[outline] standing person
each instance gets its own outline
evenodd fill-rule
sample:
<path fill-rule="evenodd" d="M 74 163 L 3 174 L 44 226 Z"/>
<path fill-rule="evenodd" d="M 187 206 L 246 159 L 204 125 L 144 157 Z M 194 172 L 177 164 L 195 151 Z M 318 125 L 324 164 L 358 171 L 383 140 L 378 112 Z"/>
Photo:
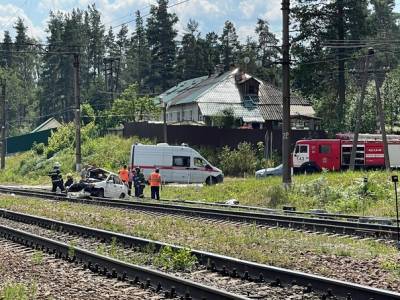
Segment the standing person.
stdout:
<path fill-rule="evenodd" d="M 134 192 L 135 197 L 139 197 L 140 193 L 140 187 L 139 176 L 140 170 L 139 168 L 135 168 L 135 173 L 133 177 L 133 182 L 134 188 L 135 194 Z"/>
<path fill-rule="evenodd" d="M 128 195 L 131 196 L 132 186 L 133 180 L 135 175 L 135 171 L 130 165 L 128 168 Z"/>
<path fill-rule="evenodd" d="M 151 173 L 148 180 L 151 188 L 151 199 L 161 200 L 160 199 L 160 193 L 161 179 L 161 175 L 159 174 L 159 170 L 157 167 L 154 172 Z"/>
<path fill-rule="evenodd" d="M 124 165 L 119 171 L 119 177 L 121 180 L 122 181 L 126 184 L 128 183 L 129 174 L 127 169 L 127 165 Z"/>
<path fill-rule="evenodd" d="M 64 191 L 65 190 L 63 182 L 62 173 L 61 175 L 60 165 L 57 161 L 53 166 L 53 170 L 47 175 L 51 178 L 52 184 L 52 192 L 56 192 L 57 191 L 57 187 L 62 191 Z"/>
<path fill-rule="evenodd" d="M 144 198 L 144 191 L 146 184 L 146 180 L 142 171 L 142 170 L 139 169 L 139 174 L 138 176 L 140 185 L 139 194 L 139 198 Z"/>

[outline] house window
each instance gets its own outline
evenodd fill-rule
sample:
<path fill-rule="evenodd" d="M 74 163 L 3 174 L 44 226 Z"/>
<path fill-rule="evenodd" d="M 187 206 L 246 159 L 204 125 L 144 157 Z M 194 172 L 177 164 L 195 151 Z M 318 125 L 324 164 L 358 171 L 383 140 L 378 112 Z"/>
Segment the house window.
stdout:
<path fill-rule="evenodd" d="M 173 166 L 180 167 L 190 167 L 190 157 L 186 156 L 173 156 Z"/>
<path fill-rule="evenodd" d="M 180 112 L 177 112 L 177 122 L 180 122 L 181 120 L 181 116 Z"/>
<path fill-rule="evenodd" d="M 193 112 L 194 111 L 190 110 L 190 121 L 193 121 Z"/>
<path fill-rule="evenodd" d="M 185 111 L 182 111 L 182 121 L 183 121 L 187 120 L 185 118 Z"/>

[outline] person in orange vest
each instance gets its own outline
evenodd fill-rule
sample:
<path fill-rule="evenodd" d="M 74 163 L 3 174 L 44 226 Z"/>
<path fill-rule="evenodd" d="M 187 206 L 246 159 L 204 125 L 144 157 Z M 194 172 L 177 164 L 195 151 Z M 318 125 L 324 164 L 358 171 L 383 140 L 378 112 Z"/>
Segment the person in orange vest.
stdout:
<path fill-rule="evenodd" d="M 122 169 L 119 170 L 119 177 L 121 180 L 122 181 L 126 184 L 128 183 L 129 175 L 129 171 L 128 173 L 127 167 L 125 164 Z"/>
<path fill-rule="evenodd" d="M 159 174 L 159 170 L 158 168 L 153 172 L 151 173 L 148 179 L 151 189 L 151 199 L 154 199 L 159 200 L 160 198 L 160 193 L 161 179 L 161 175 Z"/>

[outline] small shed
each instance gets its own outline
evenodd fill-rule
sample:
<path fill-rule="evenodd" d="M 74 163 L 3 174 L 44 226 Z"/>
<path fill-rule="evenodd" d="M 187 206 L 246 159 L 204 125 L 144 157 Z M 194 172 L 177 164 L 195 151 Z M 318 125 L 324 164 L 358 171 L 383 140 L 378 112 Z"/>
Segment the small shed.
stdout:
<path fill-rule="evenodd" d="M 41 124 L 33 130 L 30 132 L 33 133 L 43 131 L 51 129 L 55 129 L 60 127 L 61 125 L 61 123 L 57 121 L 54 117 L 52 117 L 50 118 Z"/>

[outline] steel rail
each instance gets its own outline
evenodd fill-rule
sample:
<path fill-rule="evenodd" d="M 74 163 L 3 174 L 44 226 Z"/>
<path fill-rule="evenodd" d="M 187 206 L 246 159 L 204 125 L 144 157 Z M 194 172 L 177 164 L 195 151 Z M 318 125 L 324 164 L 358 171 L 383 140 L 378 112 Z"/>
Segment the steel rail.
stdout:
<path fill-rule="evenodd" d="M 209 202 L 188 200 L 172 199 L 168 199 L 164 198 L 166 199 L 154 200 L 152 198 L 151 201 L 163 203 L 179 203 L 191 205 L 198 205 L 216 207 L 226 208 L 231 209 L 237 209 L 251 211 L 257 211 L 265 213 L 287 215 L 295 215 L 315 217 L 319 218 L 338 219 L 343 219 L 353 221 L 365 219 L 370 219 L 373 221 L 371 222 L 364 221 L 364 223 L 375 223 L 384 221 L 389 222 L 393 222 L 397 221 L 393 218 L 388 218 L 372 216 L 365 216 L 345 214 L 324 212 L 302 211 L 289 210 L 279 209 L 274 209 L 265 207 L 242 205 L 236 205 L 228 204 L 221 202 Z M 36 188 L 34 189 L 28 189 L 24 188 L 20 191 L 34 192 L 45 193 L 51 195 L 55 194 L 49 191 L 50 190 Z M 9 189 L 15 187 L 5 186 L 0 186 L 0 189 L 4 187 Z M 143 199 L 150 200 L 150 198 L 146 197 Z"/>
<path fill-rule="evenodd" d="M 191 253 L 196 256 L 199 263 L 206 266 L 211 270 L 222 274 L 257 281 L 267 281 L 274 285 L 289 285 L 295 283 L 304 286 L 310 291 L 315 291 L 326 296 L 333 295 L 331 296 L 342 297 L 350 299 L 400 299 L 399 293 L 364 286 L 296 271 L 255 263 L 221 255 L 203 251 L 195 250 L 191 250 Z M 138 247 L 142 248 L 151 245 L 158 251 L 162 248 L 168 246 L 175 250 L 183 249 L 183 247 L 161 242 L 108 231 L 55 220 L 7 210 L 0 208 L 0 217 L 5 218 L 19 222 L 22 222 L 73 234 L 94 237 L 109 242 L 114 240 L 128 247 Z M 0 232 L 3 230 L 0 225 Z"/>
<path fill-rule="evenodd" d="M 72 262 L 76 261 L 93 271 L 111 277 L 117 278 L 121 280 L 129 280 L 135 283 L 143 283 L 144 288 L 154 288 L 156 292 L 164 291 L 167 298 L 174 298 L 179 295 L 183 299 L 198 299 L 217 300 L 221 299 L 244 300 L 248 298 L 184 279 L 152 269 L 124 262 L 108 257 L 77 247 L 73 247 L 64 243 L 19 230 L 6 226 L 0 225 L 0 236 L 27 246 L 45 251 L 49 253 L 55 253 L 56 257 L 66 259 Z"/>
<path fill-rule="evenodd" d="M 0 187 L 0 192 L 13 193 L 18 195 L 73 202 L 74 203 L 92 204 L 110 207 L 169 214 L 177 215 L 192 216 L 215 220 L 223 220 L 251 224 L 255 224 L 276 227 L 280 227 L 310 231 L 356 236 L 378 238 L 390 240 L 396 240 L 397 236 L 397 227 L 389 225 L 375 224 L 337 220 L 328 219 L 310 218 L 297 216 L 255 212 L 251 212 L 236 210 L 225 210 L 221 209 L 179 205 L 173 204 L 150 202 L 132 201 L 92 197 L 91 199 L 78 199 L 68 198 L 63 194 L 57 194 L 46 192 L 30 191 L 12 188 L 12 189 Z"/>
<path fill-rule="evenodd" d="M 202 205 L 206 206 L 228 208 L 235 209 L 239 209 L 251 211 L 258 211 L 266 213 L 277 214 L 300 215 L 304 215 L 313 217 L 326 218 L 345 219 L 349 220 L 370 219 L 379 219 L 379 221 L 384 221 L 393 222 L 397 221 L 393 218 L 387 218 L 372 216 L 365 216 L 355 215 L 336 213 L 322 212 L 304 211 L 300 211 L 279 209 L 275 209 L 264 207 L 257 206 L 239 205 L 235 205 L 229 204 L 222 202 L 209 202 L 188 200 L 174 199 L 169 199 L 166 198 L 158 200 L 152 200 L 150 201 L 165 203 L 180 203 L 192 205 Z M 22 188 L 21 191 L 27 191 L 45 193 L 52 195 L 55 195 L 47 189 L 41 188 L 36 188 L 32 189 Z M 10 189 L 15 187 L 9 186 L 0 186 L 0 188 L 6 188 Z M 150 198 L 145 197 L 146 200 L 150 200 Z"/>

